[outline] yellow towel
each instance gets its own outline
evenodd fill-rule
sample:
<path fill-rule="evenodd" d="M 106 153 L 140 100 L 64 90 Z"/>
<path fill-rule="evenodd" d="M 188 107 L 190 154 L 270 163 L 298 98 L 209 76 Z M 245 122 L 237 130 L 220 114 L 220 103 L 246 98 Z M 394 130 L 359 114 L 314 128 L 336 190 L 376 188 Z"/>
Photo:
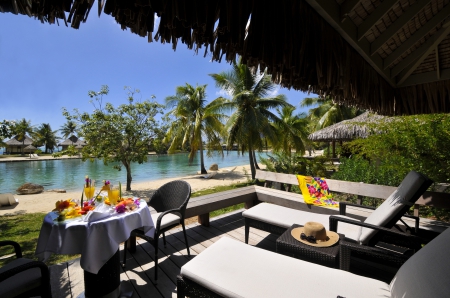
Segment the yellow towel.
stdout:
<path fill-rule="evenodd" d="M 307 176 L 297 175 L 300 190 L 301 190 L 305 203 L 320 206 L 335 207 L 339 206 L 338 202 L 334 201 L 332 195 L 329 191 L 328 186 L 324 178 Z"/>

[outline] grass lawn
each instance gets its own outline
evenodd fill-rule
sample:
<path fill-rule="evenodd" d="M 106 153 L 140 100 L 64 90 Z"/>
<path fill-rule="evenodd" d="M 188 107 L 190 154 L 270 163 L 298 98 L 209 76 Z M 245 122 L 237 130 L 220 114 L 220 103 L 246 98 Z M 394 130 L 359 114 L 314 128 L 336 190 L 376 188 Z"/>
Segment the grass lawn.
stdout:
<path fill-rule="evenodd" d="M 24 258 L 37 259 L 34 255 L 42 223 L 46 213 L 29 213 L 27 214 L 9 216 L 0 216 L 0 241 L 5 240 L 12 240 L 18 242 L 21 246 Z M 197 197 L 203 195 L 225 191 L 251 185 L 252 183 L 248 182 L 226 186 L 217 187 L 192 193 L 192 197 Z M 81 255 L 64 255 L 52 254 L 46 265 L 51 265 L 67 261 L 78 257 Z M 243 203 L 212 212 L 210 215 L 212 217 L 243 208 Z M 2 247 L 0 250 L 0 256 L 8 256 L 14 253 L 13 247 Z M 14 258 L 0 259 L 0 267 L 1 267 Z"/>

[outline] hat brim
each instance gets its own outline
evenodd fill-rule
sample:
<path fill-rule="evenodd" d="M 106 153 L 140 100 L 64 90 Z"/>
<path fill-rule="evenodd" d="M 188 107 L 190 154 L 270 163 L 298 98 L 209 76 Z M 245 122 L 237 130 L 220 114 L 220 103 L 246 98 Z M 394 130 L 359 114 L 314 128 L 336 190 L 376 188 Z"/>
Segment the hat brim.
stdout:
<path fill-rule="evenodd" d="M 317 240 L 316 243 L 312 243 L 305 240 L 301 239 L 301 233 L 303 233 L 304 229 L 304 227 L 300 227 L 292 229 L 291 234 L 295 239 L 305 244 L 316 247 L 329 247 L 335 244 L 339 241 L 339 235 L 335 232 L 330 231 L 326 231 L 327 237 L 328 239 L 325 241 Z"/>

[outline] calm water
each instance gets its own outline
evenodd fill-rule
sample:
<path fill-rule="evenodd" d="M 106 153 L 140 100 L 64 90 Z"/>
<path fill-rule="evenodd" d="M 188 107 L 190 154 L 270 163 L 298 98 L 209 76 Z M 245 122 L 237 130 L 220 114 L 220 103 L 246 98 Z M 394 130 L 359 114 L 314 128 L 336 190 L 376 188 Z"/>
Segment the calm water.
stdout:
<path fill-rule="evenodd" d="M 96 180 L 98 185 L 104 180 L 110 180 L 114 182 L 121 181 L 124 185 L 126 182 L 126 172 L 124 168 L 120 171 L 113 169 L 113 164 L 104 165 L 102 161 L 97 160 L 93 162 L 87 161 L 84 162 L 79 159 L 69 159 L 65 160 L 32 161 L 20 162 L 8 162 L 0 163 L 0 193 L 11 192 L 15 193 L 15 191 L 18 187 L 27 182 L 37 183 L 43 185 L 45 189 L 65 189 L 69 191 L 77 190 L 81 189 L 84 182 L 85 175 L 89 175 L 91 179 Z M 142 164 L 132 164 L 132 172 L 133 182 L 138 182 L 183 176 L 192 175 L 196 174 L 200 169 L 200 162 L 198 156 L 190 166 L 188 162 L 188 154 L 176 154 L 170 155 L 149 156 L 147 162 Z M 226 167 L 238 166 L 248 164 L 248 155 L 238 155 L 237 151 L 231 151 L 223 157 L 216 155 L 211 158 L 205 157 L 205 167 L 208 169 L 211 164 L 216 163 L 219 165 L 219 169 Z"/>

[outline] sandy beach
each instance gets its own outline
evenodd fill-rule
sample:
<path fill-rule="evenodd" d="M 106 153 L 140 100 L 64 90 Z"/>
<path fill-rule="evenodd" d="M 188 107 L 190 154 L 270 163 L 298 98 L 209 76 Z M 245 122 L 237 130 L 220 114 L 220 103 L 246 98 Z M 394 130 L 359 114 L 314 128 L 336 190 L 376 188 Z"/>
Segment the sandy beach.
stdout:
<path fill-rule="evenodd" d="M 250 169 L 249 165 L 240 166 L 220 169 L 214 177 L 207 179 L 200 177 L 200 175 L 195 175 L 157 180 L 144 182 L 132 182 L 131 186 L 132 190 L 130 194 L 125 192 L 126 195 L 131 195 L 148 200 L 154 190 L 158 188 L 162 185 L 170 181 L 179 179 L 187 181 L 191 186 L 193 192 L 221 185 L 228 185 L 246 181 L 250 177 Z M 77 199 L 81 197 L 82 188 L 80 186 L 80 190 L 75 192 L 59 193 L 45 191 L 39 194 L 27 195 L 14 195 L 19 200 L 18 204 L 11 206 L 0 206 L 0 215 L 6 215 L 39 212 L 48 212 L 54 209 L 56 201 L 70 198 Z M 235 171 L 230 172 L 232 169 Z"/>

